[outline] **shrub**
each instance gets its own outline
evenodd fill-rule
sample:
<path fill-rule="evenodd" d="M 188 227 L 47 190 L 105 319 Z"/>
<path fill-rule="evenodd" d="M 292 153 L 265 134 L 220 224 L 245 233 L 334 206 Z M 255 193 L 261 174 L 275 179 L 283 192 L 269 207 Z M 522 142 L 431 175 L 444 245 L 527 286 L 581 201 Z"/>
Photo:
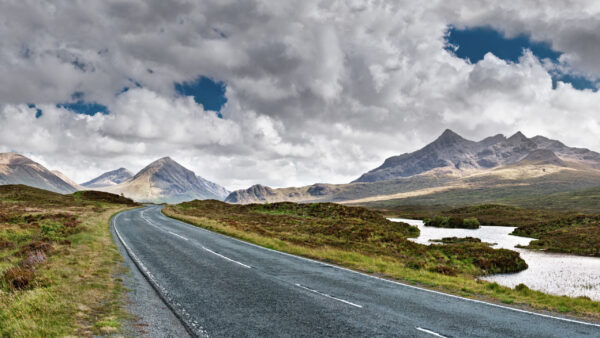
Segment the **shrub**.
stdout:
<path fill-rule="evenodd" d="M 440 227 L 447 227 L 448 225 L 449 218 L 448 217 L 438 216 L 440 215 L 436 216 L 432 219 L 428 219 L 423 223 L 427 226 Z"/>
<path fill-rule="evenodd" d="M 439 273 L 445 275 L 452 276 L 456 276 L 457 274 L 457 270 L 454 269 L 454 268 L 442 265 L 438 265 L 438 266 L 432 268 L 428 271 Z"/>
<path fill-rule="evenodd" d="M 13 267 L 5 272 L 3 278 L 13 288 L 18 290 L 27 288 L 33 280 L 35 276 L 33 269 L 22 267 Z"/>
<path fill-rule="evenodd" d="M 59 241 L 62 237 L 61 230 L 62 226 L 60 223 L 52 222 L 47 222 L 41 225 L 41 233 L 43 237 L 49 240 L 55 241 Z"/>
<path fill-rule="evenodd" d="M 477 218 L 473 217 L 468 217 L 470 218 L 465 218 L 462 223 L 463 227 L 465 228 L 472 229 L 476 229 L 480 227 L 480 223 Z"/>
<path fill-rule="evenodd" d="M 411 269 L 418 270 L 422 268 L 423 266 L 423 264 L 419 261 L 415 259 L 409 259 L 405 264 L 406 267 Z"/>
<path fill-rule="evenodd" d="M 463 224 L 463 220 L 461 218 L 455 217 L 450 217 L 447 222 L 447 226 L 450 228 L 461 228 Z"/>
<path fill-rule="evenodd" d="M 517 285 L 516 285 L 514 289 L 519 292 L 523 293 L 527 293 L 530 290 L 525 284 L 521 283 Z"/>

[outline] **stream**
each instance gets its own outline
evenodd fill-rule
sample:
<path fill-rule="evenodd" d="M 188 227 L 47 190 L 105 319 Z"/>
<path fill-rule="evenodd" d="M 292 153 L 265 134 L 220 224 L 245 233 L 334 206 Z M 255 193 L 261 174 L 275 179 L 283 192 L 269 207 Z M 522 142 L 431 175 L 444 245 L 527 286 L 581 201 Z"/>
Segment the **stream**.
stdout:
<path fill-rule="evenodd" d="M 407 223 L 418 227 L 421 232 L 418 238 L 409 239 L 419 243 L 427 245 L 433 244 L 429 240 L 447 237 L 471 237 L 480 238 L 482 242 L 495 243 L 494 248 L 505 248 L 519 252 L 521 256 L 528 264 L 528 269 L 517 273 L 492 275 L 483 277 L 481 279 L 497 283 L 511 288 L 521 283 L 525 284 L 531 289 L 555 295 L 566 295 L 572 297 L 585 296 L 600 302 L 600 258 L 579 256 L 555 253 L 549 253 L 525 249 L 516 248 L 515 245 L 526 245 L 533 239 L 531 238 L 509 235 L 516 227 L 492 226 L 482 226 L 478 229 L 457 229 L 441 228 L 424 226 L 423 221 L 398 218 L 388 218 L 392 221 Z"/>

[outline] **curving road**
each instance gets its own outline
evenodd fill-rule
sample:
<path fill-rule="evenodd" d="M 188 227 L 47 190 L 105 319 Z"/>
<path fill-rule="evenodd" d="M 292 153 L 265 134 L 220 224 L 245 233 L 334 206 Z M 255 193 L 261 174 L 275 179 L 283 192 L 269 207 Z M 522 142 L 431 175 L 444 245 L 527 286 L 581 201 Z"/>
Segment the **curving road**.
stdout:
<path fill-rule="evenodd" d="M 121 212 L 112 219 L 116 240 L 121 242 L 134 262 L 169 306 L 193 335 L 200 336 L 393 336 L 419 337 L 600 337 L 600 325 L 519 310 L 445 294 L 381 279 L 322 263 L 266 249 L 218 234 L 166 217 L 160 212 L 161 205 Z"/>

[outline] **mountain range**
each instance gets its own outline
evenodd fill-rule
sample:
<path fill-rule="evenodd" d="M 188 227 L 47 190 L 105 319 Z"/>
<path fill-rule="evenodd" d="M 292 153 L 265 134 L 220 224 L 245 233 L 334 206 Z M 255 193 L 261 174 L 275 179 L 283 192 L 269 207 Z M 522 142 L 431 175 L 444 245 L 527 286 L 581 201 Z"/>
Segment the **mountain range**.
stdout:
<path fill-rule="evenodd" d="M 600 154 L 587 149 L 566 147 L 563 143 L 540 136 L 529 139 L 519 131 L 508 138 L 501 134 L 486 138 L 478 142 L 466 139 L 448 129 L 433 142 L 421 149 L 412 153 L 408 153 L 386 159 L 382 165 L 364 174 L 353 182 L 373 182 L 417 175 L 436 169 L 441 169 L 465 171 L 476 169 L 487 169 L 519 163 L 524 160 L 529 164 L 535 158 L 536 163 L 545 164 L 554 164 L 570 162 L 574 165 L 579 164 L 596 169 L 600 168 Z"/>
<path fill-rule="evenodd" d="M 447 190 L 491 189 L 512 187 L 519 190 L 526 186 L 540 193 L 568 191 L 600 186 L 600 154 L 589 149 L 568 147 L 559 141 L 540 136 L 528 138 L 520 131 L 509 137 L 500 134 L 476 141 L 466 139 L 447 128 L 436 140 L 416 151 L 388 158 L 378 167 L 365 173 L 349 184 L 317 184 L 301 187 L 273 189 L 262 185 L 255 185 L 247 189 L 232 192 L 224 201 L 232 203 L 259 203 L 283 201 L 305 202 L 328 201 L 355 203 L 408 198 L 438 194 Z"/>
<path fill-rule="evenodd" d="M 78 190 L 97 190 L 120 194 L 140 202 L 175 203 L 197 199 L 215 199 L 222 200 L 230 193 L 227 189 L 215 183 L 198 176 L 169 157 L 165 157 L 153 162 L 134 175 L 129 170 L 122 168 L 108 172 L 80 185 L 71 180 L 59 171 L 51 171 L 40 164 L 22 155 L 15 153 L 0 153 L 0 185 L 11 184 L 23 184 L 47 190 L 65 194 L 74 192 Z"/>
<path fill-rule="evenodd" d="M 333 184 L 319 183 L 307 186 L 276 189 L 257 184 L 249 188 L 231 192 L 215 183 L 198 176 L 169 157 L 158 159 L 135 174 L 124 168 L 110 171 L 80 185 L 74 182 L 59 171 L 52 171 L 24 156 L 14 153 L 0 153 L 0 184 L 24 184 L 61 193 L 90 189 L 122 194 L 139 202 L 174 203 L 196 199 L 217 199 L 232 203 L 261 203 L 285 201 L 304 202 L 329 201 L 356 204 L 370 203 L 380 201 L 404 201 L 400 203 L 448 203 L 458 199 L 480 199 L 483 195 L 489 202 L 521 194 L 540 195 L 600 187 L 600 154 L 589 149 L 569 147 L 559 141 L 540 136 L 529 138 L 519 132 L 509 137 L 499 134 L 476 141 L 466 139 L 451 130 L 445 130 L 437 139 L 417 151 L 387 158 L 380 166 L 361 175 L 355 181 L 345 184 Z"/>

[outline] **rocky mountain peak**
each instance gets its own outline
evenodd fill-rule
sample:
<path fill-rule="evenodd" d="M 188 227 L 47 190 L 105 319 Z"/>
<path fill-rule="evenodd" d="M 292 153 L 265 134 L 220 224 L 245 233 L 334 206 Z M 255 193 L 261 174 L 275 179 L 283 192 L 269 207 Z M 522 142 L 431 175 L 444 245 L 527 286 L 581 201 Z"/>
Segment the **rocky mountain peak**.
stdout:
<path fill-rule="evenodd" d="M 9 152 L 5 153 L 0 153 L 0 165 L 22 165 L 31 163 L 35 163 L 30 159 L 24 156 L 17 153 L 12 152 Z"/>
<path fill-rule="evenodd" d="M 464 142 L 468 142 L 468 140 L 464 139 L 464 138 L 453 131 L 449 129 L 447 129 L 432 143 L 446 146 Z"/>
<path fill-rule="evenodd" d="M 513 143 L 521 142 L 529 140 L 522 132 L 518 131 L 517 132 L 508 138 L 507 141 Z"/>

